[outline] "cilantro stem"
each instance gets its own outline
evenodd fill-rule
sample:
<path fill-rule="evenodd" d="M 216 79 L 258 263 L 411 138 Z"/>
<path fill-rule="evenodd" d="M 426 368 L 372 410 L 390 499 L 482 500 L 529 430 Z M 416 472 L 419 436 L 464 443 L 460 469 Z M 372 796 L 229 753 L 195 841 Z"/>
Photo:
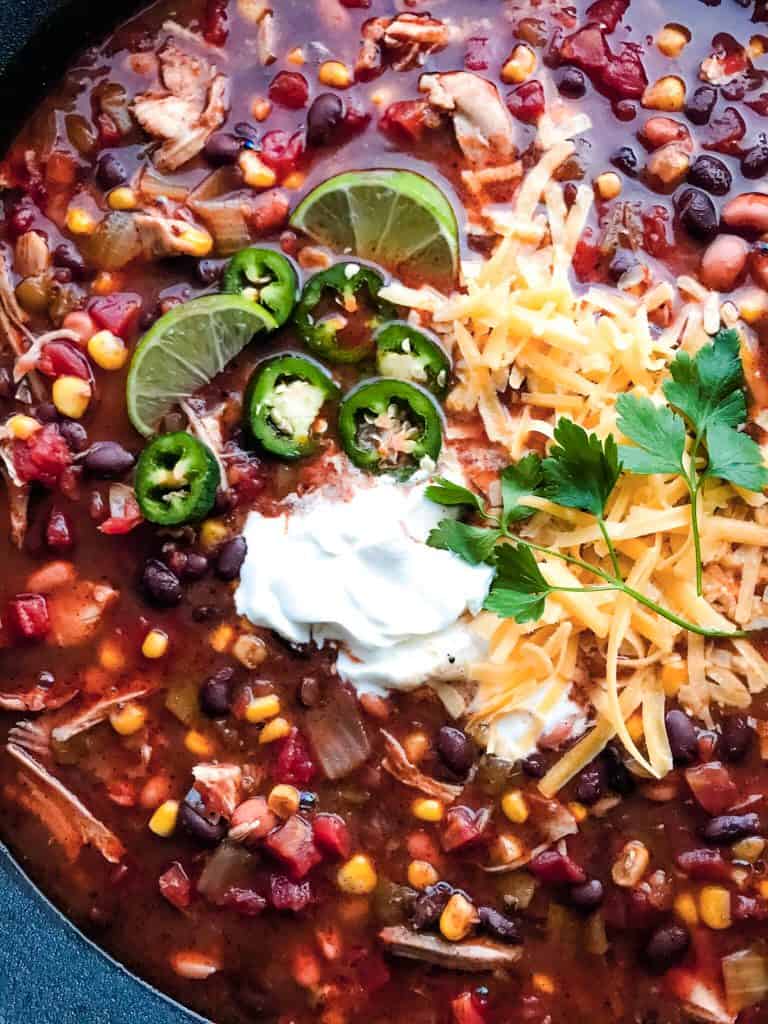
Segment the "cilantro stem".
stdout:
<path fill-rule="evenodd" d="M 703 568 L 701 544 L 698 516 L 698 497 L 702 482 L 700 478 L 694 487 L 690 489 L 691 501 L 691 529 L 694 547 L 695 556 L 696 588 L 697 595 L 701 596 L 703 592 Z"/>
<path fill-rule="evenodd" d="M 597 519 L 600 530 L 606 544 L 611 560 L 615 576 L 621 580 L 621 572 L 616 551 L 609 535 L 606 523 L 601 515 Z"/>

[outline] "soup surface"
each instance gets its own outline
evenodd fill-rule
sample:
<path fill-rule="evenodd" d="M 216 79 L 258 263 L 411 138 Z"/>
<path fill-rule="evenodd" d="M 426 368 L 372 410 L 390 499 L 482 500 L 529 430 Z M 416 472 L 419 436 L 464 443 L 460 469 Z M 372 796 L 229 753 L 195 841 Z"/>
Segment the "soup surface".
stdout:
<path fill-rule="evenodd" d="M 81 56 L 30 119 L 3 160 L 0 280 L 0 520 L 5 568 L 0 596 L 0 835 L 35 880 L 89 936 L 146 980 L 216 1022 L 484 1024 L 758 1024 L 768 1020 L 768 732 L 764 592 L 768 577 L 765 344 L 768 340 L 768 8 L 751 0 L 431 0 L 161 0 Z"/>

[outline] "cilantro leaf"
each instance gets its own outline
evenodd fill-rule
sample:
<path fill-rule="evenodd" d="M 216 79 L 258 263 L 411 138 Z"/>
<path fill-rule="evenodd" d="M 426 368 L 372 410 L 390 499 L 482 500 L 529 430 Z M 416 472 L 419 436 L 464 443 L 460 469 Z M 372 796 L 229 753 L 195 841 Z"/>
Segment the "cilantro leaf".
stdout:
<path fill-rule="evenodd" d="M 726 425 L 716 423 L 707 428 L 706 439 L 709 461 L 705 476 L 723 479 L 750 491 L 760 492 L 768 485 L 768 470 L 764 464 L 761 451 L 757 444 L 749 435 L 741 433 Z"/>
<path fill-rule="evenodd" d="M 720 330 L 709 345 L 705 345 L 692 359 L 686 352 L 679 352 L 669 367 L 673 379 L 665 381 L 662 389 L 668 401 L 686 417 L 698 434 L 702 434 L 711 425 L 718 424 L 734 427 L 746 422 L 746 404 L 743 389 L 743 371 L 739 351 L 739 336 L 735 330 Z"/>
<path fill-rule="evenodd" d="M 587 434 L 584 429 L 566 418 L 560 418 L 555 429 L 554 438 L 557 443 L 542 464 L 545 494 L 553 501 L 565 507 L 576 508 L 602 518 L 605 510 L 605 506 L 621 472 L 618 450 L 613 436 L 609 435 L 603 444 L 595 434 Z"/>
<path fill-rule="evenodd" d="M 544 578 L 530 549 L 522 545 L 504 544 L 499 547 L 495 559 L 496 575 L 484 605 L 485 609 L 505 618 L 512 618 L 521 623 L 538 620 L 543 614 L 547 596 L 552 589 Z"/>
<path fill-rule="evenodd" d="M 451 551 L 473 566 L 488 561 L 496 542 L 502 535 L 500 530 L 469 525 L 449 518 L 443 520 L 430 532 L 427 542 L 430 547 Z"/>
<path fill-rule="evenodd" d="M 500 475 L 502 492 L 503 511 L 502 516 L 502 524 L 505 528 L 511 523 L 521 521 L 533 515 L 536 510 L 525 505 L 520 505 L 520 500 L 526 496 L 532 495 L 540 484 L 542 479 L 541 459 L 534 453 L 530 453 L 516 464 L 507 466 Z"/>
<path fill-rule="evenodd" d="M 650 399 L 622 393 L 617 399 L 616 408 L 619 415 L 617 424 L 622 433 L 633 441 L 639 447 L 620 446 L 620 454 L 623 466 L 628 471 L 642 475 L 658 473 L 681 473 L 683 469 L 682 460 L 685 446 L 686 430 L 682 418 L 666 406 L 656 406 Z"/>
<path fill-rule="evenodd" d="M 427 487 L 425 493 L 427 498 L 437 504 L 450 507 L 457 506 L 467 506 L 480 513 L 484 513 L 484 506 L 479 496 L 467 488 L 457 484 L 445 478 L 438 477 L 433 484 Z"/>

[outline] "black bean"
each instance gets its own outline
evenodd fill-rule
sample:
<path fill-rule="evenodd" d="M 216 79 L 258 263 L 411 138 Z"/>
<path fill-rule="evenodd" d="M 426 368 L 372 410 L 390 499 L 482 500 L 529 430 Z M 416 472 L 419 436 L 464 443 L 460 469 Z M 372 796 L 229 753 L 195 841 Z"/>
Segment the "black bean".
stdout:
<path fill-rule="evenodd" d="M 605 762 L 597 759 L 580 772 L 576 782 L 575 791 L 576 799 L 585 805 L 593 805 L 603 796 L 607 785 L 607 774 Z"/>
<path fill-rule="evenodd" d="M 611 164 L 627 176 L 632 177 L 636 177 L 639 170 L 639 160 L 637 155 L 631 147 L 627 146 L 623 146 L 613 152 L 610 160 Z"/>
<path fill-rule="evenodd" d="M 226 542 L 219 551 L 215 566 L 215 572 L 219 579 L 226 581 L 231 581 L 237 578 L 247 553 L 247 544 L 244 537 L 238 536 Z"/>
<path fill-rule="evenodd" d="M 585 95 L 587 86 L 584 74 L 576 68 L 569 66 L 565 66 L 559 71 L 556 77 L 556 86 L 560 94 L 568 98 L 577 99 Z"/>
<path fill-rule="evenodd" d="M 666 971 L 683 959 L 690 945 L 690 935 L 685 928 L 677 924 L 669 924 L 658 928 L 654 931 L 646 945 L 644 952 L 646 961 L 651 968 L 656 971 Z"/>
<path fill-rule="evenodd" d="M 38 420 L 44 423 L 56 423 L 60 418 L 58 411 L 52 402 L 42 402 L 35 408 L 35 415 Z"/>
<path fill-rule="evenodd" d="M 309 708 L 316 706 L 319 702 L 321 697 L 321 688 L 319 680 L 314 676 L 305 676 L 300 683 L 298 694 L 298 699 L 303 706 Z"/>
<path fill-rule="evenodd" d="M 547 769 L 545 758 L 540 753 L 533 753 L 521 760 L 520 764 L 524 773 L 531 778 L 539 779 L 543 778 L 546 773 Z"/>
<path fill-rule="evenodd" d="M 135 461 L 133 454 L 116 442 L 110 441 L 101 441 L 92 445 L 85 456 L 82 463 L 85 472 L 90 476 L 100 479 L 117 479 L 123 476 L 133 468 Z"/>
<path fill-rule="evenodd" d="M 742 715 L 730 715 L 721 722 L 721 734 L 718 747 L 721 757 L 727 762 L 735 762 L 744 758 L 748 751 L 754 737 L 754 733 L 746 717 Z"/>
<path fill-rule="evenodd" d="M 143 571 L 141 581 L 142 588 L 148 600 L 153 604 L 159 607 L 173 607 L 182 601 L 183 594 L 180 582 L 177 576 L 160 561 L 156 559 L 151 559 L 146 562 Z"/>
<path fill-rule="evenodd" d="M 196 580 L 201 578 L 207 573 L 209 566 L 209 561 L 207 557 L 199 553 L 193 552 L 187 553 L 182 575 L 185 580 Z"/>
<path fill-rule="evenodd" d="M 192 620 L 199 623 L 205 622 L 209 622 L 217 618 L 220 614 L 219 609 L 214 606 L 208 605 L 199 605 L 192 608 Z"/>
<path fill-rule="evenodd" d="M 259 132 L 257 128 L 248 122 L 243 121 L 237 123 L 234 128 L 234 132 L 238 139 L 246 141 L 255 145 L 259 142 Z"/>
<path fill-rule="evenodd" d="M 608 788 L 624 797 L 631 795 L 636 788 L 636 782 L 626 766 L 618 749 L 612 743 L 603 752 L 601 757 L 606 767 Z"/>
<path fill-rule="evenodd" d="M 611 278 L 614 282 L 618 282 L 623 275 L 638 265 L 638 261 L 633 254 L 625 250 L 618 250 L 610 263 L 608 270 Z"/>
<path fill-rule="evenodd" d="M 694 188 L 686 188 L 677 200 L 677 210 L 680 224 L 690 237 L 703 242 L 711 241 L 716 235 L 718 230 L 718 216 L 712 199 L 704 192 Z"/>
<path fill-rule="evenodd" d="M 227 830 L 227 823 L 219 816 L 206 816 L 204 807 L 190 794 L 197 794 L 194 789 L 187 797 L 180 807 L 178 820 L 181 828 L 201 846 L 215 846 L 225 837 Z"/>
<path fill-rule="evenodd" d="M 75 453 L 79 453 L 85 450 L 88 444 L 88 437 L 85 427 L 81 424 L 73 420 L 64 419 L 59 426 L 59 432 L 66 442 L 69 448 Z"/>
<path fill-rule="evenodd" d="M 234 136 L 223 132 L 219 132 L 212 135 L 205 144 L 204 155 L 211 164 L 218 165 L 232 164 L 236 161 L 242 148 L 242 141 Z"/>
<path fill-rule="evenodd" d="M 127 181 L 128 176 L 125 168 L 122 162 L 112 153 L 105 153 L 99 159 L 96 166 L 96 175 L 100 185 L 106 190 L 110 190 L 121 185 Z"/>
<path fill-rule="evenodd" d="M 84 259 L 77 249 L 71 242 L 65 241 L 59 245 L 54 249 L 52 258 L 54 266 L 67 269 L 75 280 L 81 280 L 88 275 L 88 271 Z"/>
<path fill-rule="evenodd" d="M 54 674 L 47 670 L 43 670 L 38 673 L 36 680 L 36 685 L 37 685 L 44 689 L 49 689 L 53 687 L 56 681 Z"/>
<path fill-rule="evenodd" d="M 568 903 L 580 912 L 590 913 L 602 904 L 604 897 L 604 887 L 598 879 L 590 879 L 582 883 L 571 886 L 567 892 Z"/>
<path fill-rule="evenodd" d="M 760 834 L 760 819 L 756 813 L 746 813 L 739 815 L 724 815 L 712 818 L 706 825 L 701 828 L 700 833 L 706 841 L 715 845 L 727 845 L 749 835 Z"/>
<path fill-rule="evenodd" d="M 314 146 L 324 146 L 332 143 L 344 119 L 344 106 L 340 97 L 333 93 L 321 93 L 313 102 L 307 114 L 307 143 Z"/>
<path fill-rule="evenodd" d="M 763 177 L 768 173 L 768 144 L 763 142 L 751 148 L 742 156 L 741 163 L 741 172 L 745 178 L 751 179 L 755 179 Z"/>
<path fill-rule="evenodd" d="M 225 717 L 229 712 L 232 702 L 232 682 L 234 675 L 234 670 L 230 667 L 226 667 L 219 670 L 204 681 L 199 692 L 199 701 L 200 707 L 204 714 L 212 718 L 218 718 Z"/>
<path fill-rule="evenodd" d="M 197 261 L 195 268 L 195 273 L 198 280 L 203 286 L 210 286 L 217 282 L 220 278 L 223 272 L 224 265 L 218 261 L 209 259 L 202 259 Z"/>
<path fill-rule="evenodd" d="M 454 892 L 453 886 L 446 882 L 439 882 L 432 886 L 428 886 L 414 901 L 411 910 L 411 921 L 415 930 L 421 930 L 437 924 L 442 913 Z"/>
<path fill-rule="evenodd" d="M 462 730 L 452 726 L 443 726 L 438 732 L 436 745 L 438 753 L 448 768 L 458 776 L 465 777 L 474 763 L 476 752 L 474 744 Z"/>
<path fill-rule="evenodd" d="M 694 91 L 685 107 L 685 116 L 693 123 L 699 126 L 704 125 L 708 122 L 717 100 L 717 90 L 709 85 L 701 85 Z"/>
<path fill-rule="evenodd" d="M 478 909 L 478 914 L 481 928 L 495 938 L 518 945 L 523 941 L 520 928 L 517 922 L 490 907 L 485 906 Z"/>
<path fill-rule="evenodd" d="M 689 170 L 687 177 L 689 183 L 713 195 L 720 196 L 726 195 L 732 187 L 732 175 L 726 164 L 717 157 L 707 154 L 703 154 L 696 159 Z"/>
<path fill-rule="evenodd" d="M 318 797 L 316 793 L 309 791 L 301 791 L 299 799 L 301 810 L 310 811 L 318 804 Z"/>
<path fill-rule="evenodd" d="M 696 730 L 690 718 L 682 711 L 678 709 L 672 709 L 666 713 L 665 720 L 667 734 L 675 764 L 690 764 L 698 759 L 698 744 Z"/>

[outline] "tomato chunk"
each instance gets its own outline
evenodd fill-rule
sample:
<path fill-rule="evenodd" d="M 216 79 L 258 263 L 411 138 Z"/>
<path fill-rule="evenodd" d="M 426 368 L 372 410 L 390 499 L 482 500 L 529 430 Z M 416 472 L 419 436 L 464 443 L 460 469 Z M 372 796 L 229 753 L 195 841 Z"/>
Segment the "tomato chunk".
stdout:
<path fill-rule="evenodd" d="M 174 862 L 158 879 L 159 890 L 167 901 L 178 909 L 187 909 L 191 903 L 192 893 L 191 882 L 180 862 Z"/>
<path fill-rule="evenodd" d="M 586 875 L 583 869 L 573 861 L 571 857 L 556 850 L 548 850 L 541 853 L 531 861 L 529 867 L 532 873 L 543 882 L 550 884 L 577 884 L 585 881 Z"/>
<path fill-rule="evenodd" d="M 312 827 L 307 821 L 298 815 L 292 815 L 282 826 L 267 837 L 264 844 L 269 851 L 287 866 L 290 875 L 293 879 L 299 881 L 305 877 L 313 867 L 322 860 L 322 855 L 315 845 Z"/>
<path fill-rule="evenodd" d="M 13 450 L 14 466 L 22 482 L 38 482 L 49 488 L 56 486 L 65 470 L 69 467 L 71 460 L 71 451 L 55 424 L 48 424 L 24 441 L 16 441 Z"/>
<path fill-rule="evenodd" d="M 275 874 L 271 876 L 269 881 L 270 887 L 269 899 L 272 907 L 280 911 L 291 911 L 296 913 L 305 909 L 312 902 L 312 891 L 310 883 L 306 881 L 298 883 L 282 875 Z"/>
<path fill-rule="evenodd" d="M 43 595 L 37 594 L 19 594 L 8 602 L 6 618 L 8 626 L 15 637 L 19 640 L 29 642 L 41 642 L 49 632 L 50 624 L 47 601 Z"/>
<path fill-rule="evenodd" d="M 268 90 L 269 97 L 273 102 L 290 109 L 300 109 L 306 105 L 309 97 L 309 86 L 305 77 L 297 72 L 280 71 L 270 83 Z"/>
<path fill-rule="evenodd" d="M 323 851 L 339 858 L 347 858 L 351 851 L 351 840 L 347 825 L 339 815 L 326 813 L 316 815 L 313 821 L 314 840 L 318 847 Z"/>
<path fill-rule="evenodd" d="M 316 767 L 311 755 L 306 740 L 295 726 L 282 743 L 277 757 L 275 773 L 281 782 L 297 785 L 305 785 L 310 782 L 316 772 Z"/>
<path fill-rule="evenodd" d="M 142 307 L 142 301 L 140 295 L 133 293 L 121 293 L 117 292 L 110 295 L 99 297 L 93 300 L 88 307 L 88 311 L 91 317 L 100 328 L 105 329 L 122 338 L 127 338 L 136 328 Z"/>
<path fill-rule="evenodd" d="M 62 376 L 74 376 L 84 380 L 90 380 L 92 375 L 90 365 L 84 355 L 72 344 L 66 341 L 52 341 L 43 347 L 37 365 L 38 369 L 47 376 L 54 378 Z"/>

